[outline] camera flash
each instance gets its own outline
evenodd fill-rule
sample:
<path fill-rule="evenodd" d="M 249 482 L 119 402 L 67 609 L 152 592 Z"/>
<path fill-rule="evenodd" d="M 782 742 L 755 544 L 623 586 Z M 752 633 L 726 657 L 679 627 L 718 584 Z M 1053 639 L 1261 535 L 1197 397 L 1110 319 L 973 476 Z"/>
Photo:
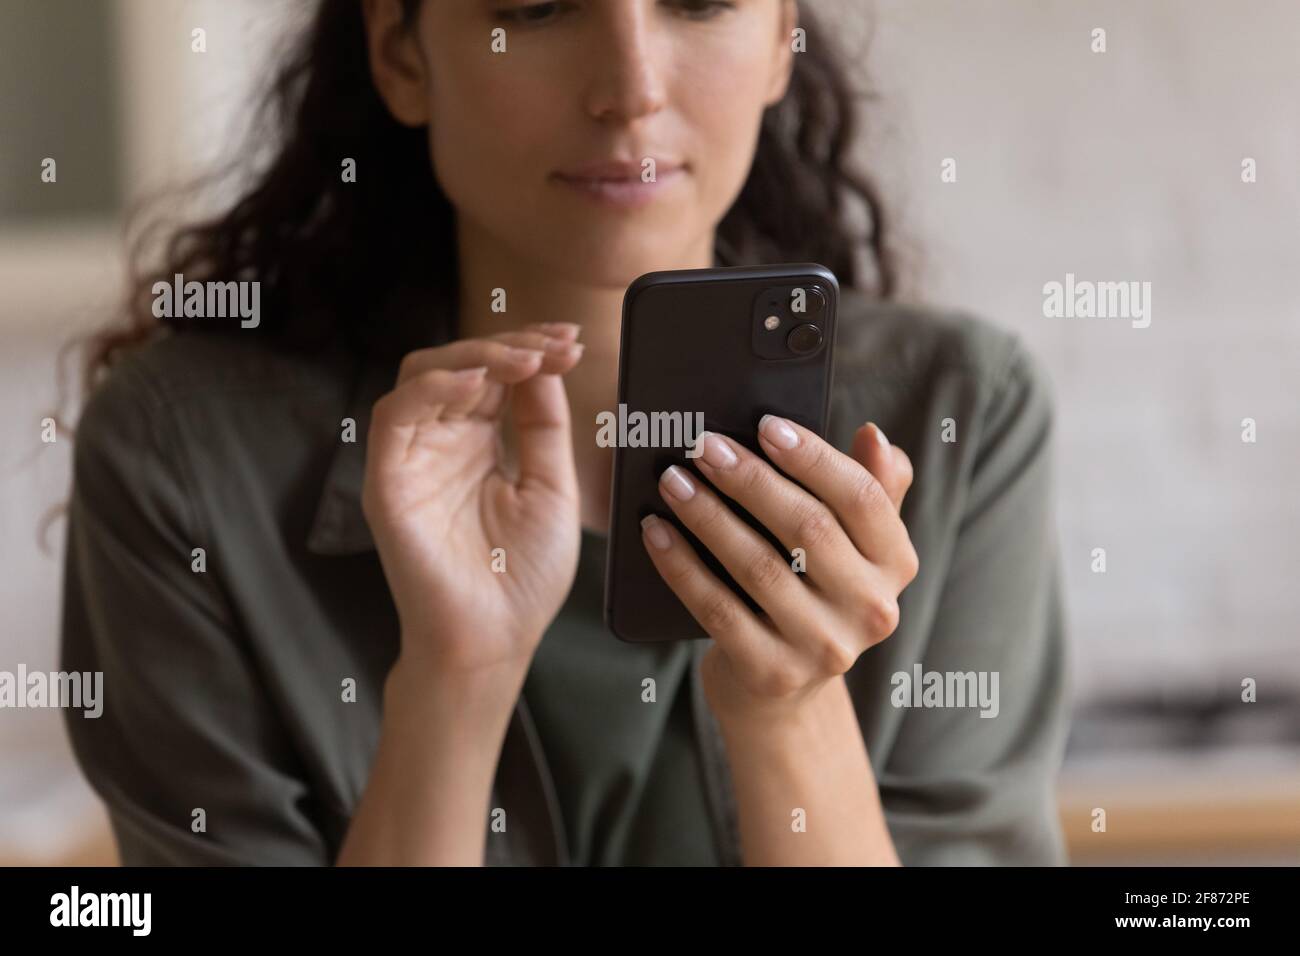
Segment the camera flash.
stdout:
<path fill-rule="evenodd" d="M 769 331 L 775 330 L 780 325 L 780 320 L 778 316 L 774 315 L 768 315 L 764 321 L 764 328 Z"/>

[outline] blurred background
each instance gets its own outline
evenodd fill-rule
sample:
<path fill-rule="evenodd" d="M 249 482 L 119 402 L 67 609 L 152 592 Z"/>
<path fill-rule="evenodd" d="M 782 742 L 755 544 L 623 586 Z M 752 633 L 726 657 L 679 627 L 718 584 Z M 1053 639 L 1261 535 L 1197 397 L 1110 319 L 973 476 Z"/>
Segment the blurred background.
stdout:
<path fill-rule="evenodd" d="M 1300 5 L 1290 0 L 1091 0 L 813 0 L 811 6 L 835 20 L 876 97 L 864 105 L 867 140 L 862 162 L 884 183 L 915 279 L 909 298 L 966 309 L 1020 333 L 1052 373 L 1057 405 L 1058 519 L 1066 568 L 1074 670 L 1074 720 L 1058 800 L 1075 864 L 1300 863 L 1300 496 L 1294 492 L 1300 453 L 1300 79 Z M 72 441 L 40 442 L 40 423 L 58 402 L 60 346 L 112 318 L 122 290 L 125 217 L 138 202 L 233 159 L 269 55 L 311 6 L 304 0 L 0 0 L 0 483 L 0 670 L 56 670 L 64 524 L 56 520 L 41 539 L 41 517 L 66 498 Z M 59 711 L 0 709 L 0 863 L 115 863 L 105 816 L 71 760 Z M 1151 282 L 1151 327 L 1118 320 L 1044 318 L 1042 286 L 1073 272 L 1080 280 Z M 57 158 L 57 185 L 40 182 L 43 158 Z M 1241 701 L 1243 679 L 1257 681 L 1257 702 Z M 1256 420 L 1257 441 L 1242 442 L 1242 419 Z M 191 52 L 193 29 L 205 30 L 206 53 Z M 1093 808 L 1106 809 L 1106 832 L 1093 832 Z M 941 181 L 944 160 L 956 160 L 957 182 Z M 1258 181 L 1242 182 L 1244 159 L 1254 159 Z M 1095 548 L 1106 549 L 1106 572 L 1093 571 Z M 1106 31 L 1106 52 L 1092 52 L 1096 28 Z M 228 181 L 206 198 L 216 204 L 238 181 Z"/>

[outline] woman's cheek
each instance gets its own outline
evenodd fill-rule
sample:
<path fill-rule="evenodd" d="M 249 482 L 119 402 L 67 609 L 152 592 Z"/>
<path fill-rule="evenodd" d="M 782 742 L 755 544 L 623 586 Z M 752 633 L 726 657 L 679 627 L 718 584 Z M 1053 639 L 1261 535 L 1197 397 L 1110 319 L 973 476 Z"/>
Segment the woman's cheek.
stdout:
<path fill-rule="evenodd" d="M 519 105 L 503 108 L 498 98 L 509 94 L 493 93 L 491 98 L 484 97 L 444 104 L 429 127 L 430 145 L 436 180 L 454 206 L 470 209 L 496 205 L 510 189 L 521 188 L 531 179 L 541 178 L 536 169 L 546 158 L 545 147 L 537 145 L 528 131 L 537 121 L 537 115 L 516 119 L 510 115 L 519 112 Z"/>
<path fill-rule="evenodd" d="M 701 158 L 700 164 L 702 201 L 719 217 L 734 203 L 746 181 L 761 121 L 761 112 L 753 109 L 737 109 L 733 111 L 722 108 L 702 113 L 693 118 L 692 125 L 697 133 L 695 154 Z"/>

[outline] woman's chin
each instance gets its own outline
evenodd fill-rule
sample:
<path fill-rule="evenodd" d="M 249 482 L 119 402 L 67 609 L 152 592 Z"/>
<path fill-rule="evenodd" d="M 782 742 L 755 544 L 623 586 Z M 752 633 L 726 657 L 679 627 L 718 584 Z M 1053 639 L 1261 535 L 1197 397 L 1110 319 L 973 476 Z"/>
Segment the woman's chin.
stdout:
<path fill-rule="evenodd" d="M 579 242 L 565 242 L 558 237 L 555 245 L 541 253 L 541 258 L 562 277 L 575 283 L 605 287 L 626 288 L 634 279 L 648 272 L 712 264 L 692 262 L 684 241 L 680 243 L 665 242 L 662 235 L 653 240 L 643 233 L 639 235 L 611 234 L 605 237 L 584 236 Z"/>

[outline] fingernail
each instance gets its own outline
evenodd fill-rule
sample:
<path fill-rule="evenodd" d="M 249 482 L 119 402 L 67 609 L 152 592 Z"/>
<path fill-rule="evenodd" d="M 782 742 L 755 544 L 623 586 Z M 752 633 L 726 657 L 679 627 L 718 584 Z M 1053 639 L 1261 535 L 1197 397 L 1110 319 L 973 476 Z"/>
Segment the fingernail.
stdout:
<path fill-rule="evenodd" d="M 652 514 L 644 517 L 641 522 L 646 536 L 652 546 L 661 551 L 669 548 L 671 544 L 671 538 L 662 521 L 656 516 Z"/>
<path fill-rule="evenodd" d="M 507 357 L 513 361 L 526 361 L 537 358 L 542 355 L 542 350 L 523 347 L 507 347 Z"/>
<path fill-rule="evenodd" d="M 792 449 L 797 446 L 799 440 L 797 434 L 786 419 L 767 414 L 760 420 L 759 429 L 773 444 L 784 449 Z"/>
<path fill-rule="evenodd" d="M 882 429 L 874 423 L 871 423 L 875 433 L 877 441 L 881 447 L 886 449 L 890 447 L 889 442 Z"/>
<path fill-rule="evenodd" d="M 454 374 L 459 378 L 469 380 L 483 375 L 487 369 L 486 365 L 458 370 Z"/>
<path fill-rule="evenodd" d="M 711 432 L 704 432 L 699 436 L 703 444 L 703 460 L 716 468 L 728 468 L 734 465 L 739 459 L 723 437 Z"/>
<path fill-rule="evenodd" d="M 663 485 L 673 496 L 682 501 L 688 501 L 695 493 L 695 487 L 693 481 L 685 474 L 683 470 L 674 465 L 666 469 L 661 478 Z"/>
<path fill-rule="evenodd" d="M 567 352 L 573 343 L 562 339 L 548 338 L 544 345 L 545 351 L 556 352 Z"/>

